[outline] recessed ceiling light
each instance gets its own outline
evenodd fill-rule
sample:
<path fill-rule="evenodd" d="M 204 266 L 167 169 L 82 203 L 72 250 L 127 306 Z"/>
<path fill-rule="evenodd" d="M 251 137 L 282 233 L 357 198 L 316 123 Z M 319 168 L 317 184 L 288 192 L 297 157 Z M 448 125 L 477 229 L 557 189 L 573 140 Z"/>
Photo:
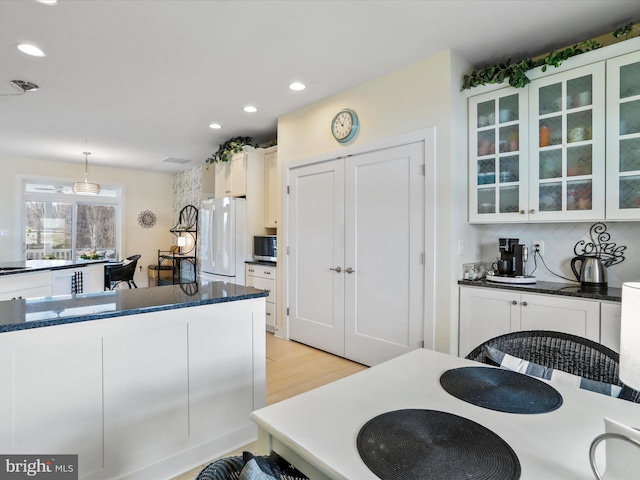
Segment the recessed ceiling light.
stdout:
<path fill-rule="evenodd" d="M 291 90 L 298 91 L 304 90 L 306 87 L 303 83 L 299 82 L 294 82 L 289 85 L 289 87 Z"/>
<path fill-rule="evenodd" d="M 219 124 L 217 123 L 213 123 L 209 125 L 210 128 L 215 129 L 220 129 L 223 127 Z"/>
<path fill-rule="evenodd" d="M 250 113 L 254 113 L 257 112 L 257 108 L 253 106 L 250 105 L 245 107 L 244 106 L 243 111 Z"/>
<path fill-rule="evenodd" d="M 36 0 L 36 2 L 47 5 L 54 5 L 58 4 L 58 0 Z"/>
<path fill-rule="evenodd" d="M 39 48 L 33 45 L 27 44 L 18 44 L 17 47 L 20 51 L 26 54 L 33 56 L 40 57 L 44 57 L 45 53 Z"/>

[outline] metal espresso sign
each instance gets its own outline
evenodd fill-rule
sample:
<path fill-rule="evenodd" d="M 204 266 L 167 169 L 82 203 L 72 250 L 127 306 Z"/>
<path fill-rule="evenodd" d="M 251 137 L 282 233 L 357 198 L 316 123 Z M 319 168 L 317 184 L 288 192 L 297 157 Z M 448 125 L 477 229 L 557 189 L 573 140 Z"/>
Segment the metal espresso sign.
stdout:
<path fill-rule="evenodd" d="M 63 455 L 4 455 L 0 454 L 0 479 L 5 480 L 29 480 L 33 479 L 40 480 L 78 480 L 78 455 L 65 454 Z"/>

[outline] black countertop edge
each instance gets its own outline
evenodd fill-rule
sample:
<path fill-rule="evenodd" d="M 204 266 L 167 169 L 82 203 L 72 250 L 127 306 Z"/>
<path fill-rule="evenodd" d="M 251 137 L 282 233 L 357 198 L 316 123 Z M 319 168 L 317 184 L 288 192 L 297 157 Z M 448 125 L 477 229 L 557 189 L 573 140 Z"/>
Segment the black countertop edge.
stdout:
<path fill-rule="evenodd" d="M 245 263 L 248 264 L 261 265 L 277 267 L 277 262 L 266 261 L 258 260 L 246 260 Z"/>
<path fill-rule="evenodd" d="M 250 287 L 219 281 L 133 289 L 119 289 L 96 293 L 66 295 L 4 301 L 0 302 L 0 334 L 9 332 L 132 315 L 153 312 L 244 300 L 269 296 L 269 292 Z"/>
<path fill-rule="evenodd" d="M 622 289 L 613 287 L 593 289 L 587 288 L 578 283 L 562 283 L 539 281 L 534 284 L 516 284 L 494 283 L 481 279 L 483 280 L 459 280 L 457 284 L 468 286 L 506 290 L 513 290 L 523 292 L 542 294 L 563 296 L 604 301 L 621 302 Z"/>
<path fill-rule="evenodd" d="M 100 260 L 33 260 L 10 262 L 0 262 L 0 276 L 14 275 L 35 272 L 57 270 L 86 267 L 90 265 L 110 262 L 112 261 L 104 259 Z M 8 270 L 3 270 L 4 267 Z"/>

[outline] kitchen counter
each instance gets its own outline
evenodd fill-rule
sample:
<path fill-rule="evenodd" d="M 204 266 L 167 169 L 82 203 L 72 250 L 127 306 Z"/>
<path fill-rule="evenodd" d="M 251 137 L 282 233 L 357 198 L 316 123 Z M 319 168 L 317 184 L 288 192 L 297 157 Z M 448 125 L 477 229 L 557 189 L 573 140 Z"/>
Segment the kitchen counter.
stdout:
<path fill-rule="evenodd" d="M 83 267 L 99 263 L 106 263 L 110 261 L 103 259 L 101 260 L 31 260 L 11 262 L 0 262 L 0 276 L 12 275 L 40 271 L 57 270 Z"/>
<path fill-rule="evenodd" d="M 248 287 L 222 282 L 198 283 L 37 298 L 0 302 L 0 400 L 0 452 L 8 454 L 37 454 L 43 452 L 70 452 L 78 455 L 77 478 L 88 480 L 139 479 L 169 479 L 257 439 L 257 427 L 249 418 L 250 413 L 265 405 L 266 344 L 265 335 L 265 292 Z"/>
<path fill-rule="evenodd" d="M 262 265 L 275 267 L 276 265 L 277 267 L 277 262 L 268 261 L 256 260 L 246 260 L 245 263 L 246 264 Z"/>
<path fill-rule="evenodd" d="M 204 282 L 148 288 L 128 289 L 118 289 L 104 292 L 19 299 L 0 302 L 0 333 L 115 317 L 234 301 L 268 296 L 268 292 L 244 286 L 223 282 Z"/>
<path fill-rule="evenodd" d="M 514 284 L 494 283 L 483 280 L 459 280 L 458 283 L 460 285 L 484 288 L 492 288 L 504 290 L 515 290 L 524 292 L 582 298 L 603 301 L 621 302 L 622 288 L 609 287 L 602 289 L 588 289 L 578 283 L 571 283 L 549 282 L 539 281 L 534 284 Z"/>

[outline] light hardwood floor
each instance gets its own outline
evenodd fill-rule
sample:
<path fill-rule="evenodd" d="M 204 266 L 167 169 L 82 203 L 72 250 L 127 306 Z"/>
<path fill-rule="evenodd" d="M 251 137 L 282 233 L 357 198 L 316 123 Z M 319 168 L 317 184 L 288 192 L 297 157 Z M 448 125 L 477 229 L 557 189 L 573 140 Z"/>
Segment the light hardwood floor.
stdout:
<path fill-rule="evenodd" d="M 269 405 L 321 386 L 366 369 L 366 366 L 321 351 L 296 342 L 279 339 L 271 334 L 267 334 L 266 351 L 266 404 Z M 198 474 L 209 462 L 176 477 L 171 480 L 194 480 Z M 240 455 L 242 451 L 250 451 L 256 454 L 256 446 L 255 442 L 222 456 Z"/>

